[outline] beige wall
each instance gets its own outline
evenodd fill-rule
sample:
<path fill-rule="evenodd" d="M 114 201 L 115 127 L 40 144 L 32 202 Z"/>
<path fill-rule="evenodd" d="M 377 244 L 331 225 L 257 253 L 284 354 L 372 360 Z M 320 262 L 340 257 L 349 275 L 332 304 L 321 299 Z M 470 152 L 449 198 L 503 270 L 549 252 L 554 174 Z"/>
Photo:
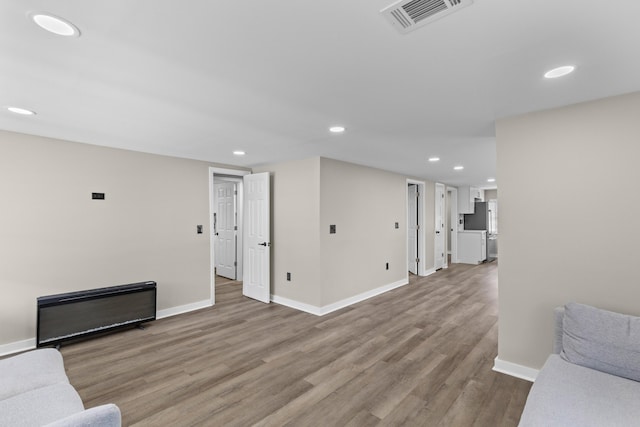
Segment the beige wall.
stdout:
<path fill-rule="evenodd" d="M 625 313 L 640 315 L 640 274 L 636 265 L 640 259 L 640 229 L 634 220 L 640 212 L 640 170 L 638 163 L 640 151 L 640 92 L 497 121 L 497 136 L 498 176 L 500 180 L 499 349 L 499 356 L 501 360 L 539 369 L 552 349 L 552 310 L 556 306 L 575 301 Z"/>
<path fill-rule="evenodd" d="M 36 300 L 39 296 L 154 279 L 158 284 L 158 309 L 165 309 L 210 299 L 209 184 L 207 163 L 107 148 L 0 131 L 0 294 L 0 345 L 31 339 L 35 336 Z M 107 197 L 104 201 L 91 200 L 91 192 L 105 192 Z M 197 224 L 204 224 L 204 234 L 196 234 Z"/>
<path fill-rule="evenodd" d="M 271 206 L 272 236 L 271 259 L 271 293 L 278 296 L 318 307 L 321 306 L 320 265 L 320 237 L 319 233 L 320 203 L 320 158 L 309 159 L 262 166 L 254 169 L 254 173 L 263 172 L 270 172 L 271 176 L 272 201 Z M 291 272 L 291 281 L 286 281 L 286 272 Z"/>
<path fill-rule="evenodd" d="M 407 223 L 407 185 L 405 177 L 380 170 L 329 159 L 321 158 L 320 211 L 320 226 L 322 297 L 323 306 L 405 279 L 407 275 Z M 331 223 L 336 225 L 336 234 L 328 234 Z M 399 228 L 395 230 L 395 222 L 399 222 Z M 389 262 L 389 270 L 384 269 Z"/>
<path fill-rule="evenodd" d="M 319 308 L 406 279 L 407 273 L 406 251 L 407 187 L 406 177 L 376 169 L 324 158 L 313 158 L 304 160 L 265 165 L 254 168 L 254 172 L 270 172 L 272 185 L 272 292 L 275 296 L 307 304 Z M 425 186 L 427 205 L 425 214 L 426 228 L 431 233 L 427 239 L 427 268 L 433 268 L 433 210 L 434 184 L 428 181 Z M 337 234 L 329 234 L 330 224 L 336 224 Z M 292 272 L 292 281 L 286 282 L 286 272 Z M 399 228 L 395 230 L 395 222 L 399 222 Z M 385 269 L 387 261 L 391 269 Z"/>
<path fill-rule="evenodd" d="M 498 198 L 498 190 L 496 189 L 492 189 L 494 190 L 485 190 L 484 193 L 484 200 L 486 201 L 493 200 L 497 200 Z"/>

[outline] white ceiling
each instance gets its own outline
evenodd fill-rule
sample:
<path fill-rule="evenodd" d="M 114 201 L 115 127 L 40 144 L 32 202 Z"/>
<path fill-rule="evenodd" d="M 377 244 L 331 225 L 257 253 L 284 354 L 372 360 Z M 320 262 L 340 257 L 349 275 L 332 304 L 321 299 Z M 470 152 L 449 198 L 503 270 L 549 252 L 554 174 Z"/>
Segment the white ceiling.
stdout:
<path fill-rule="evenodd" d="M 495 175 L 496 163 L 494 122 L 497 118 L 640 90 L 640 1 L 624 1 L 611 4 L 590 0 L 476 0 L 474 4 L 404 36 L 398 33 L 379 13 L 391 0 L 282 0 L 278 1 L 132 0 L 2 0 L 0 7 L 0 105 L 13 105 L 35 110 L 37 116 L 22 117 L 1 109 L 0 129 L 94 144 L 251 167 L 261 164 L 320 155 L 456 185 L 465 184 L 488 186 L 486 179 Z M 49 34 L 32 23 L 26 15 L 33 11 L 45 11 L 66 18 L 82 30 L 81 38 L 67 38 Z M 578 70 L 565 78 L 546 81 L 541 75 L 551 67 L 574 63 Z M 337 123 L 348 127 L 344 135 L 329 134 L 328 127 Z M 433 154 L 443 159 L 434 165 L 426 161 Z M 248 153 L 240 159 L 231 153 L 238 148 Z M 465 165 L 463 172 L 452 171 L 455 164 Z"/>

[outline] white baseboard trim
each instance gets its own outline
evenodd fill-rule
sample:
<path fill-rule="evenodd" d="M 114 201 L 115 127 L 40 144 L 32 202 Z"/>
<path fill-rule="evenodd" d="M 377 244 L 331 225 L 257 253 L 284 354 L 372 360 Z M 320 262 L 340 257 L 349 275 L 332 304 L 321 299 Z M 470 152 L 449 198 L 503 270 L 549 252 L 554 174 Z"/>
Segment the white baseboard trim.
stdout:
<path fill-rule="evenodd" d="M 422 274 L 418 274 L 422 277 L 425 277 L 435 273 L 436 271 L 436 269 L 434 268 L 430 268 L 430 269 L 423 271 Z"/>
<path fill-rule="evenodd" d="M 351 305 L 365 300 L 389 291 L 408 284 L 408 277 L 403 279 L 374 289 L 333 303 L 322 307 L 321 308 L 322 315 L 328 314 Z"/>
<path fill-rule="evenodd" d="M 292 308 L 301 311 L 318 316 L 322 315 L 321 307 L 319 307 L 301 302 L 271 294 L 271 300 L 272 302 Z"/>
<path fill-rule="evenodd" d="M 493 371 L 503 373 L 514 377 L 532 382 L 534 382 L 539 372 L 539 370 L 531 368 L 525 366 L 502 360 L 497 357 L 494 360 L 494 364 Z"/>
<path fill-rule="evenodd" d="M 201 309 L 204 308 L 210 307 L 212 306 L 210 298 L 208 299 L 188 304 L 161 310 L 157 310 L 156 314 L 156 318 L 160 319 Z"/>
<path fill-rule="evenodd" d="M 0 356 L 4 356 L 7 355 L 21 352 L 34 349 L 36 348 L 36 341 L 35 337 L 28 339 L 11 343 L 0 345 Z"/>
<path fill-rule="evenodd" d="M 279 304 L 302 311 L 319 316 L 322 316 L 346 307 L 397 288 L 408 284 L 408 279 L 405 279 L 386 285 L 371 290 L 336 302 L 325 306 L 320 307 L 311 305 L 275 295 L 271 295 L 271 300 L 275 303 Z"/>

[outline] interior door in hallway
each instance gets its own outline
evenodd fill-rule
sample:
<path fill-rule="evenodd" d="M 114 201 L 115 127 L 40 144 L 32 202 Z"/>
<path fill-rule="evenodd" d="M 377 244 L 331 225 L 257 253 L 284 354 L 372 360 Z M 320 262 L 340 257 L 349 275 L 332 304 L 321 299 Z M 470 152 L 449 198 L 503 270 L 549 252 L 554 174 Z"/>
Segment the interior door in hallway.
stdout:
<path fill-rule="evenodd" d="M 436 182 L 435 187 L 435 217 L 434 254 L 435 258 L 434 262 L 436 270 L 443 268 L 445 265 L 445 226 L 444 222 L 445 210 L 445 185 Z"/>
<path fill-rule="evenodd" d="M 236 281 L 237 275 L 237 221 L 236 188 L 236 184 L 232 182 L 223 182 L 214 184 L 216 199 L 216 219 L 214 223 L 215 228 L 214 230 L 216 243 L 214 252 L 217 275 L 231 279 Z"/>
<path fill-rule="evenodd" d="M 418 251 L 418 186 L 414 184 L 409 184 L 408 189 L 408 221 L 407 225 L 408 247 L 408 271 L 414 274 L 418 274 L 418 261 L 419 256 Z"/>
<path fill-rule="evenodd" d="M 243 176 L 244 188 L 243 205 L 244 209 L 243 276 L 243 295 L 266 303 L 270 303 L 270 188 L 269 173 L 261 173 Z"/>

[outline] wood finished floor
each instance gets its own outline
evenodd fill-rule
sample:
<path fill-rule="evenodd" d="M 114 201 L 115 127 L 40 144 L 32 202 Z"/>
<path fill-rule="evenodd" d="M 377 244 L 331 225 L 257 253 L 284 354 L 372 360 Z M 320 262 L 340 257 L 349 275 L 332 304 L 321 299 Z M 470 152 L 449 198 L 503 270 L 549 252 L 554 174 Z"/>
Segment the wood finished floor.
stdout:
<path fill-rule="evenodd" d="M 239 282 L 217 284 L 216 303 L 214 307 L 152 322 L 145 330 L 130 330 L 66 346 L 62 350 L 70 382 L 76 387 L 87 408 L 112 401 L 120 407 L 125 426 L 458 426 L 516 426 L 531 384 L 490 370 L 497 352 L 497 262 L 478 266 L 458 264 L 425 278 L 412 276 L 408 285 L 325 316 L 318 317 L 275 304 L 267 305 L 242 297 Z"/>

